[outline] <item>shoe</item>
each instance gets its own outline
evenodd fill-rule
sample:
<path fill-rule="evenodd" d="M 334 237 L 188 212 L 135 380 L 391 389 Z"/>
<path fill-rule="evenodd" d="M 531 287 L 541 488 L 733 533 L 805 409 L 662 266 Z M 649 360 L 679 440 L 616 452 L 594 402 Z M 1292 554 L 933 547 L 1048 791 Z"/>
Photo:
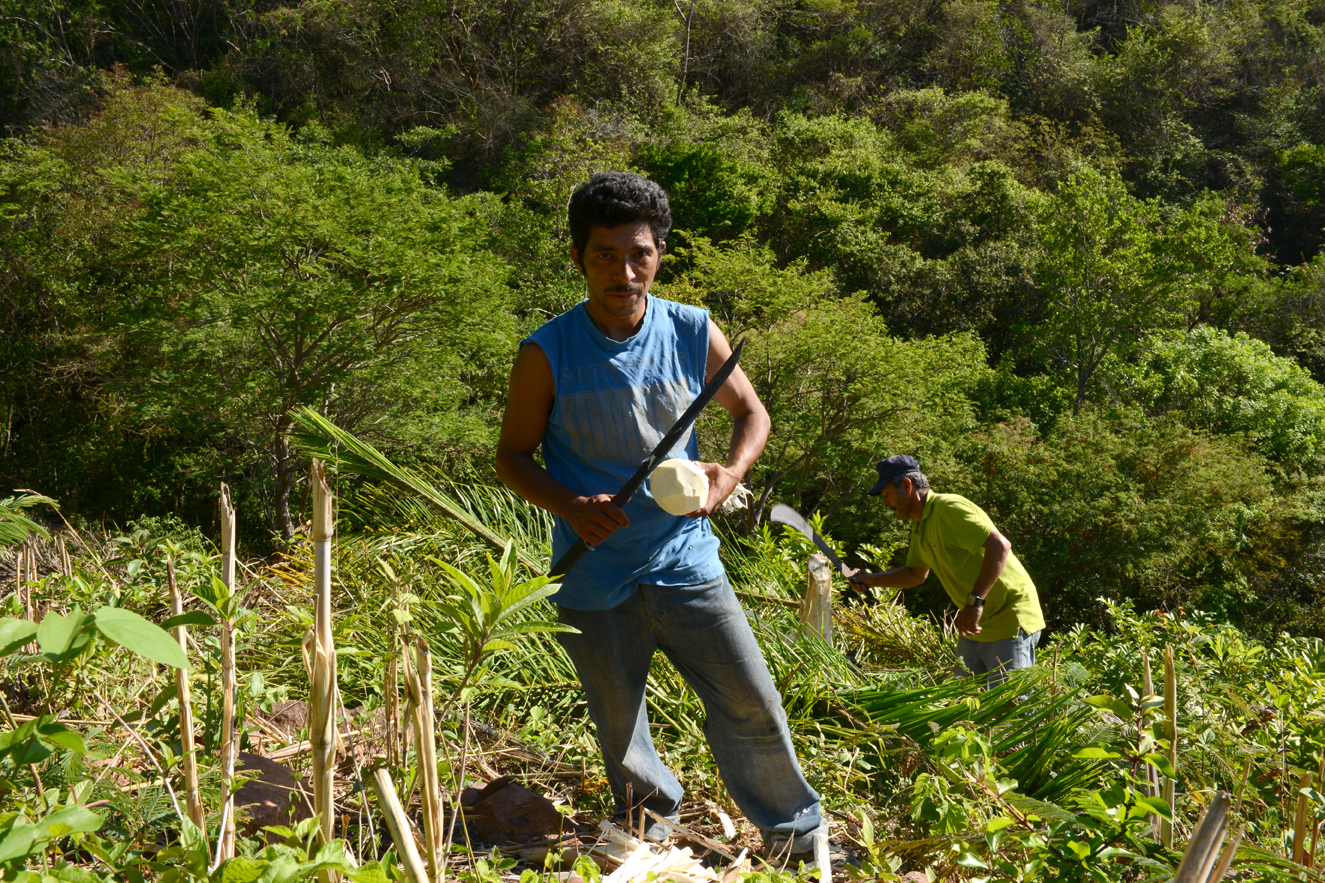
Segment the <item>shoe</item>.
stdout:
<path fill-rule="evenodd" d="M 644 831 L 644 839 L 660 843 L 665 842 L 675 830 L 673 826 L 646 816 L 646 823 Z M 612 824 L 634 837 L 638 837 L 638 817 L 633 821 L 627 818 L 625 814 L 615 814 L 612 819 Z M 679 819 L 674 820 L 679 824 Z"/>
<path fill-rule="evenodd" d="M 764 861 L 775 868 L 796 871 L 803 864 L 809 870 L 820 868 L 820 860 L 826 859 L 831 868 L 840 869 L 847 866 L 860 867 L 860 861 L 839 843 L 829 840 L 826 826 L 809 833 L 792 838 L 779 839 L 775 838 L 768 842 L 764 851 Z"/>

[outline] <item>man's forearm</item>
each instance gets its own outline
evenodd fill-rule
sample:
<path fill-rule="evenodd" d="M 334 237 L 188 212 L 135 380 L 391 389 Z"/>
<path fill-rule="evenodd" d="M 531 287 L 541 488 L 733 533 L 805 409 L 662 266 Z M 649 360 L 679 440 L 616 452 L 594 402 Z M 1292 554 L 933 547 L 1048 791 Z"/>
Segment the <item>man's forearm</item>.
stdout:
<path fill-rule="evenodd" d="M 858 575 L 856 579 L 868 585 L 885 588 L 894 588 L 905 589 L 914 587 L 924 582 L 928 575 L 928 568 L 924 569 L 904 566 L 890 571 Z"/>
<path fill-rule="evenodd" d="M 971 589 L 972 594 L 984 598 L 1002 573 L 1010 553 L 1010 543 L 996 530 L 985 543 L 985 552 L 981 568 Z"/>
<path fill-rule="evenodd" d="M 771 427 L 771 421 L 766 411 L 761 408 L 734 420 L 733 435 L 725 468 L 735 473 L 738 479 L 744 476 L 762 452 L 767 441 Z"/>
<path fill-rule="evenodd" d="M 498 455 L 495 465 L 498 477 L 505 485 L 527 501 L 556 515 L 569 519 L 572 502 L 580 495 L 555 480 L 531 455 L 515 452 L 506 452 Z"/>

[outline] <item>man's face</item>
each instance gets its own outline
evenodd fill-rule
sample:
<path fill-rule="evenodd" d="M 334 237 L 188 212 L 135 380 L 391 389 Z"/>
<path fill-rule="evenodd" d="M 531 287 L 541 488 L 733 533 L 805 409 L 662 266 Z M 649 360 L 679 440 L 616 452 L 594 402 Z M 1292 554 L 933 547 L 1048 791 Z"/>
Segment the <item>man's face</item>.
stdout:
<path fill-rule="evenodd" d="M 592 226 L 583 253 L 572 247 L 571 257 L 588 282 L 590 310 L 597 310 L 608 316 L 624 319 L 643 315 L 646 302 L 646 296 L 658 270 L 662 249 L 654 243 L 651 229 L 647 222 L 635 222 L 611 228 Z"/>
<path fill-rule="evenodd" d="M 891 511 L 899 519 L 907 519 L 909 512 L 909 500 L 910 483 L 908 479 L 903 479 L 900 484 L 889 484 L 881 491 L 880 496 L 883 505 Z"/>

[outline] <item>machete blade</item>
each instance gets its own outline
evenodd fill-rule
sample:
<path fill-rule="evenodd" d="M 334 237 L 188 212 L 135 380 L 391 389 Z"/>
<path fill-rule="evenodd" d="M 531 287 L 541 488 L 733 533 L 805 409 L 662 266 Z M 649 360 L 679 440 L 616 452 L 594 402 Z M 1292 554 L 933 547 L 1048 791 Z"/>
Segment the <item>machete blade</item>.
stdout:
<path fill-rule="evenodd" d="M 776 504 L 770 514 L 770 520 L 790 526 L 811 540 L 838 570 L 845 577 L 849 570 L 835 553 L 806 520 L 794 509 L 784 504 Z"/>

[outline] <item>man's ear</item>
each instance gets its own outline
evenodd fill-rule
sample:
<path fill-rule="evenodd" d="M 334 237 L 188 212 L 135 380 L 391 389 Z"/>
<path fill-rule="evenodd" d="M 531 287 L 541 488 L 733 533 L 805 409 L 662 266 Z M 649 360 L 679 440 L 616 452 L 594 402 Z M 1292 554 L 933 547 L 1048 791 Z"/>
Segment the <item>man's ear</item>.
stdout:
<path fill-rule="evenodd" d="M 570 248 L 570 255 L 572 262 L 582 276 L 587 276 L 586 275 L 579 249 L 572 245 Z"/>

